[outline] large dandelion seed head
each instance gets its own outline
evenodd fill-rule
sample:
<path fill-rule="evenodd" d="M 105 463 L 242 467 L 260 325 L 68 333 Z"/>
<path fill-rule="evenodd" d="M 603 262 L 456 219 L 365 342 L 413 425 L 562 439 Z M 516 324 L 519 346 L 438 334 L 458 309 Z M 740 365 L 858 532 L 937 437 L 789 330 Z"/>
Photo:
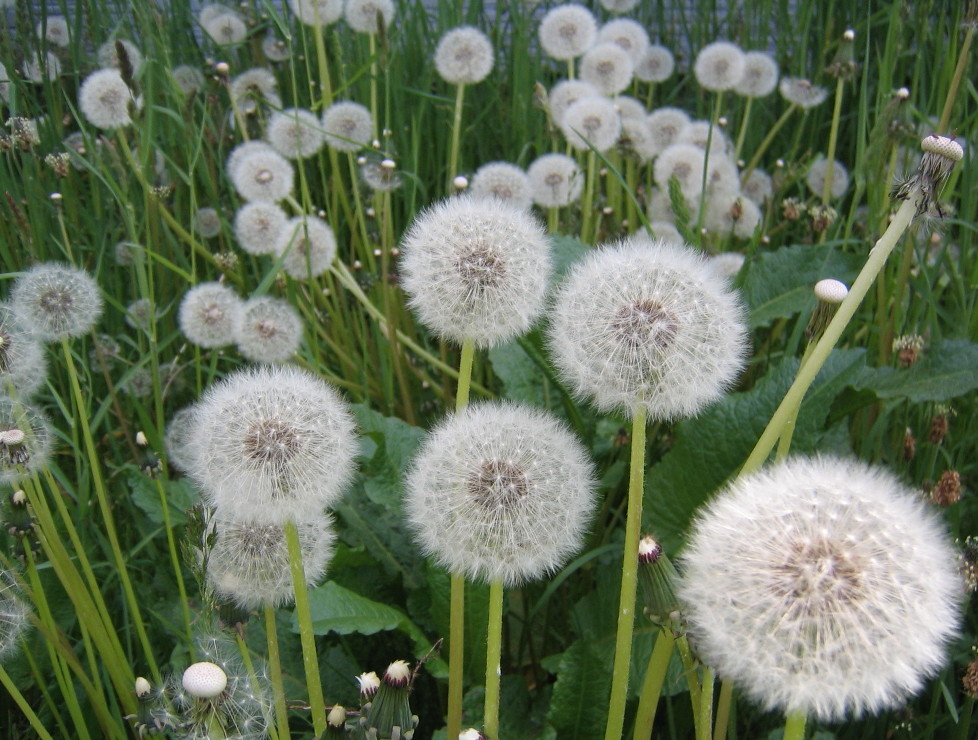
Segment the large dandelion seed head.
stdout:
<path fill-rule="evenodd" d="M 459 27 L 449 31 L 442 36 L 435 51 L 435 66 L 438 73 L 446 82 L 456 85 L 465 84 L 474 84 L 480 82 L 488 76 L 494 66 L 494 55 L 491 43 L 486 35 L 479 29 L 472 27 Z"/>
<path fill-rule="evenodd" d="M 597 38 L 598 28 L 597 22 L 590 10 L 578 4 L 565 4 L 553 8 L 546 13 L 541 22 L 539 29 L 539 38 L 543 51 L 554 59 L 562 61 L 569 60 L 580 56 L 594 44 Z"/>

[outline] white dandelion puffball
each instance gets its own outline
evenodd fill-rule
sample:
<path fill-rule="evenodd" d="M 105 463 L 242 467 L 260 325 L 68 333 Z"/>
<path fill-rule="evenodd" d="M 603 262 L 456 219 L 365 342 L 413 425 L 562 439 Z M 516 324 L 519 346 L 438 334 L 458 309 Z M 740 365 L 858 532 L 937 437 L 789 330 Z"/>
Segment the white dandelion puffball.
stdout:
<path fill-rule="evenodd" d="M 753 201 L 758 205 L 762 205 L 772 197 L 774 191 L 773 186 L 773 181 L 770 175 L 763 171 L 755 168 L 750 174 L 745 182 L 741 186 L 742 193 Z"/>
<path fill-rule="evenodd" d="M 19 317 L 16 311 L 7 303 L 0 303 L 0 389 L 7 389 L 9 384 L 15 389 L 19 398 L 28 398 L 46 379 L 46 356 L 39 340 L 34 335 L 28 323 Z"/>
<path fill-rule="evenodd" d="M 287 215 L 281 207 L 274 203 L 266 201 L 252 201 L 243 205 L 236 213 L 233 226 L 236 240 L 242 249 L 251 255 L 274 254 L 276 247 L 276 238 L 288 219 Z"/>
<path fill-rule="evenodd" d="M 613 98 L 613 102 L 618 110 L 623 121 L 626 119 L 641 119 L 643 122 L 647 120 L 648 112 L 643 103 L 630 96 L 624 95 L 618 95 Z"/>
<path fill-rule="evenodd" d="M 734 190 L 713 194 L 706 201 L 706 206 L 704 218 L 704 226 L 710 232 L 724 236 L 731 235 L 744 239 L 751 238 L 761 221 L 762 215 L 757 205 L 747 197 Z"/>
<path fill-rule="evenodd" d="M 195 212 L 192 221 L 193 227 L 200 236 L 206 238 L 211 238 L 220 234 L 223 228 L 220 214 L 214 207 L 202 207 Z"/>
<path fill-rule="evenodd" d="M 50 458 L 53 436 L 49 422 L 43 412 L 32 405 L 21 400 L 14 400 L 4 393 L 0 397 L 0 484 L 14 484 L 44 467 Z"/>
<path fill-rule="evenodd" d="M 676 178 L 685 196 L 698 198 L 702 189 L 702 181 L 706 160 L 705 152 L 694 144 L 684 143 L 676 143 L 666 148 L 656 159 L 653 165 L 653 176 L 656 183 L 664 192 L 668 192 L 669 181 L 672 177 Z"/>
<path fill-rule="evenodd" d="M 233 173 L 239 163 L 248 155 L 260 152 L 272 152 L 274 151 L 267 142 L 253 139 L 240 143 L 230 152 L 226 161 L 226 170 L 229 176 L 233 177 Z"/>
<path fill-rule="evenodd" d="M 248 299 L 244 304 L 241 326 L 236 338 L 239 352 L 246 358 L 254 362 L 271 363 L 286 362 L 297 352 L 302 341 L 303 327 L 301 318 L 297 310 L 285 300 L 269 296 Z"/>
<path fill-rule="evenodd" d="M 131 124 L 130 107 L 135 105 L 134 97 L 130 89 L 123 80 L 118 70 L 114 68 L 100 69 L 89 75 L 82 84 L 78 93 L 79 108 L 87 120 L 96 127 L 108 130 Z"/>
<path fill-rule="evenodd" d="M 164 441 L 168 464 L 186 474 L 192 467 L 194 450 L 192 432 L 193 426 L 194 406 L 187 406 L 175 412 L 166 424 Z"/>
<path fill-rule="evenodd" d="M 773 92 L 777 86 L 779 74 L 778 65 L 771 55 L 765 52 L 751 51 L 745 53 L 745 67 L 743 75 L 740 80 L 734 87 L 734 91 L 738 94 L 746 97 L 755 98 L 767 96 Z"/>
<path fill-rule="evenodd" d="M 233 78 L 230 85 L 230 96 L 235 105 L 244 113 L 253 113 L 257 108 L 259 103 L 265 103 L 274 108 L 281 107 L 281 100 L 278 92 L 276 78 L 271 70 L 261 67 L 257 67 L 245 71 Z"/>
<path fill-rule="evenodd" d="M 634 74 L 636 78 L 642 81 L 654 83 L 665 81 L 672 75 L 675 68 L 675 57 L 669 49 L 660 45 L 650 45 L 636 63 Z"/>
<path fill-rule="evenodd" d="M 373 118 L 369 109 L 364 105 L 350 101 L 341 101 L 332 104 L 324 112 L 322 118 L 322 127 L 325 133 L 327 145 L 339 151 L 355 152 L 365 147 L 371 141 L 373 128 Z"/>
<path fill-rule="evenodd" d="M 491 347 L 529 330 L 542 311 L 551 267 L 550 247 L 541 226 L 529 212 L 493 198 L 477 200 L 466 194 L 441 201 L 418 216 L 402 240 L 400 262 L 401 285 L 409 297 L 409 305 L 423 324 L 439 335 L 460 344 L 471 338 L 479 348 Z"/>
<path fill-rule="evenodd" d="M 210 5 L 201 10 L 200 23 L 205 33 L 217 44 L 221 46 L 238 44 L 245 40 L 248 30 L 248 26 L 240 15 L 234 10 L 221 6 Z M 215 12 L 206 14 L 206 20 L 204 10 L 215 7 L 219 9 Z"/>
<path fill-rule="evenodd" d="M 506 162 L 491 162 L 481 166 L 472 177 L 469 189 L 470 194 L 475 198 L 496 198 L 520 209 L 529 209 L 532 205 L 531 187 L 528 175 L 519 166 Z"/>
<path fill-rule="evenodd" d="M 216 532 L 216 539 L 207 557 L 207 581 L 219 598 L 227 599 L 246 612 L 267 604 L 277 607 L 294 603 L 295 595 L 285 534 L 283 525 L 225 518 L 219 515 L 210 522 L 211 530 Z M 313 586 L 321 581 L 332 556 L 335 539 L 331 518 L 327 514 L 317 513 L 296 523 L 306 586 Z"/>
<path fill-rule="evenodd" d="M 314 374 L 291 366 L 262 366 L 234 372 L 209 388 L 195 407 L 192 437 L 195 449 L 190 473 L 200 486 L 205 501 L 222 517 L 264 524 L 282 524 L 290 519 L 298 523 L 319 515 L 343 495 L 352 477 L 359 448 L 353 418 L 345 402 L 330 385 Z"/>
<path fill-rule="evenodd" d="M 810 166 L 806 175 L 806 183 L 810 190 L 818 197 L 822 196 L 828 174 L 829 162 L 825 155 L 819 154 Z M 838 199 L 845 193 L 849 185 L 849 175 L 847 170 L 841 162 L 834 160 L 832 166 L 830 193 L 831 198 Z"/>
<path fill-rule="evenodd" d="M 635 8 L 638 4 L 640 0 L 601 0 L 601 4 L 607 11 L 615 13 L 623 13 L 628 12 Z"/>
<path fill-rule="evenodd" d="M 535 160 L 528 168 L 527 173 L 530 183 L 533 201 L 544 208 L 565 207 L 578 200 L 583 190 L 584 176 L 574 158 L 564 154 L 553 153 L 543 155 Z"/>
<path fill-rule="evenodd" d="M 124 55 L 134 72 L 138 73 L 142 65 L 143 56 L 140 50 L 133 42 L 126 39 L 115 39 L 104 43 L 98 48 L 96 56 L 100 67 L 111 67 L 118 68 L 122 67 L 119 57 L 119 46 L 121 46 Z"/>
<path fill-rule="evenodd" d="M 205 348 L 215 348 L 225 346 L 235 341 L 242 324 L 244 309 L 244 303 L 234 290 L 224 284 L 215 282 L 208 282 L 199 284 L 188 290 L 181 302 L 178 317 L 179 326 L 190 343 Z"/>
<path fill-rule="evenodd" d="M 302 159 L 310 157 L 320 151 L 324 144 L 324 134 L 318 117 L 309 111 L 301 109 L 289 108 L 272 114 L 266 126 L 265 138 L 276 152 L 290 159 Z"/>
<path fill-rule="evenodd" d="M 804 109 L 812 108 L 824 102 L 828 95 L 828 89 L 815 85 L 806 79 L 800 78 L 782 77 L 778 84 L 779 92 L 785 100 Z"/>
<path fill-rule="evenodd" d="M 647 119 L 649 126 L 650 134 L 655 141 L 660 152 L 678 141 L 683 131 L 691 122 L 689 115 L 681 109 L 672 107 L 661 107 L 650 113 Z"/>
<path fill-rule="evenodd" d="M 574 265 L 557 293 L 550 317 L 549 343 L 553 360 L 567 382 L 582 396 L 591 396 L 599 410 L 619 409 L 630 415 L 643 406 L 651 419 L 667 420 L 695 415 L 705 405 L 719 398 L 738 376 L 744 364 L 747 338 L 745 311 L 737 294 L 705 264 L 705 259 L 692 249 L 644 239 L 630 239 L 601 247 Z"/>
<path fill-rule="evenodd" d="M 597 21 L 589 9 L 577 4 L 565 4 L 553 8 L 545 14 L 539 27 L 539 39 L 543 51 L 552 58 L 561 61 L 569 60 L 580 56 L 594 44 L 597 38 L 598 30 Z"/>
<path fill-rule="evenodd" d="M 579 100 L 588 97 L 601 97 L 600 91 L 593 85 L 580 79 L 564 80 L 554 85 L 548 96 L 551 117 L 555 125 L 559 126 L 568 107 Z"/>
<path fill-rule="evenodd" d="M 171 76 L 184 95 L 188 95 L 199 92 L 205 87 L 206 82 L 202 72 L 198 68 L 188 65 L 180 65 L 171 69 Z"/>
<path fill-rule="evenodd" d="M 289 0 L 289 5 L 296 17 L 303 23 L 310 26 L 326 26 L 337 22 L 343 13 L 343 0 Z"/>
<path fill-rule="evenodd" d="M 511 403 L 475 403 L 440 422 L 423 442 L 407 477 L 405 511 L 422 549 L 450 571 L 479 581 L 499 581 L 511 587 L 556 571 L 580 546 L 595 505 L 594 469 L 582 444 L 556 419 L 541 411 Z"/>
<path fill-rule="evenodd" d="M 745 54 L 739 46 L 730 42 L 720 41 L 708 45 L 701 50 L 695 59 L 693 71 L 698 82 L 703 88 L 713 91 L 720 91 L 732 89 L 742 79 L 746 66 Z"/>
<path fill-rule="evenodd" d="M 658 147 L 656 139 L 652 135 L 646 117 L 642 116 L 641 118 L 622 118 L 622 130 L 619 142 L 620 148 L 637 156 L 640 162 L 644 164 L 649 161 L 661 151 Z"/>
<path fill-rule="evenodd" d="M 32 625 L 31 619 L 32 611 L 19 588 L 13 571 L 8 569 L 0 568 L 0 662 L 6 661 L 16 651 L 22 636 Z"/>
<path fill-rule="evenodd" d="M 580 75 L 581 79 L 594 85 L 602 95 L 613 96 L 621 92 L 631 83 L 634 70 L 634 64 L 628 52 L 616 43 L 610 42 L 603 42 L 594 46 L 583 55 L 580 65 Z"/>
<path fill-rule="evenodd" d="M 45 81 L 51 81 L 57 78 L 61 72 L 61 63 L 57 56 L 50 52 L 32 52 L 23 60 L 22 71 L 25 79 L 30 82 L 39 84 Z"/>
<path fill-rule="evenodd" d="M 488 76 L 494 66 L 494 52 L 489 38 L 479 29 L 467 26 L 453 29 L 444 34 L 439 42 L 435 52 L 435 65 L 437 73 L 447 82 L 455 85 L 479 83 Z"/>
<path fill-rule="evenodd" d="M 10 304 L 24 322 L 28 324 L 38 338 L 43 341 L 58 341 L 64 338 L 80 336 L 90 331 L 102 315 L 103 301 L 98 283 L 86 271 L 59 263 L 38 263 L 25 272 L 15 281 L 10 293 Z"/>
<path fill-rule="evenodd" d="M 337 244 L 333 230 L 326 222 L 316 216 L 309 215 L 295 217 L 287 221 L 276 237 L 275 255 L 284 255 L 283 268 L 289 275 L 296 279 L 307 279 L 318 276 L 328 270 L 336 254 Z"/>
<path fill-rule="evenodd" d="M 261 40 L 262 51 L 267 60 L 274 62 L 282 62 L 288 60 L 291 56 L 291 51 L 290 47 L 284 40 L 280 39 L 273 35 L 268 35 Z"/>
<path fill-rule="evenodd" d="M 857 460 L 826 458 L 791 458 L 731 484 L 699 515 L 683 555 L 684 571 L 680 590 L 697 648 L 707 663 L 768 709 L 809 715 L 825 723 L 899 706 L 944 665 L 946 645 L 956 633 L 962 591 L 955 554 L 938 518 L 925 508 L 923 501 L 890 473 Z"/>
<path fill-rule="evenodd" d="M 233 165 L 228 167 L 228 173 L 235 188 L 244 200 L 280 201 L 291 195 L 294 185 L 294 169 L 289 161 L 271 148 L 253 150 L 241 156 Z"/>
<path fill-rule="evenodd" d="M 619 18 L 606 22 L 600 29 L 597 41 L 614 43 L 623 49 L 631 58 L 633 65 L 638 65 L 643 58 L 650 45 L 648 34 L 642 25 L 632 19 L 624 18 Z"/>
<path fill-rule="evenodd" d="M 392 0 L 346 0 L 344 11 L 344 17 L 347 23 L 353 30 L 363 33 L 373 34 L 377 33 L 383 28 L 389 28 L 395 12 L 395 7 Z"/>
<path fill-rule="evenodd" d="M 182 678 L 182 685 L 185 691 L 192 696 L 199 699 L 214 699 L 220 696 L 227 686 L 228 680 L 227 675 L 222 668 L 212 662 L 198 662 L 189 666 L 184 672 Z"/>
<path fill-rule="evenodd" d="M 621 132 L 621 117 L 611 100 L 604 97 L 586 97 L 578 100 L 567 108 L 559 125 L 570 146 L 579 150 L 589 150 L 589 145 L 599 152 L 605 152 L 612 148 L 617 142 Z"/>
<path fill-rule="evenodd" d="M 42 21 L 38 21 L 35 27 L 35 31 L 38 38 L 42 39 L 51 44 L 63 48 L 68 46 L 71 36 L 71 29 L 65 17 L 58 15 L 51 15 Z"/>

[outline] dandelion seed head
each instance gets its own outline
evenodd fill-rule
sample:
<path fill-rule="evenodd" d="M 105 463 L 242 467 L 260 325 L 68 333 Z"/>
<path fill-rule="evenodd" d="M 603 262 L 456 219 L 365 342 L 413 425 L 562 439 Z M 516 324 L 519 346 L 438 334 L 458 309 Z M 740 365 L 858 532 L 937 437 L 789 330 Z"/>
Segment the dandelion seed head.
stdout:
<path fill-rule="evenodd" d="M 527 170 L 533 201 L 544 208 L 565 207 L 578 200 L 583 190 L 584 177 L 575 159 L 565 154 L 554 153 L 543 155 L 535 160 Z"/>
<path fill-rule="evenodd" d="M 778 85 L 780 93 L 785 100 L 804 109 L 812 108 L 824 102 L 828 95 L 828 89 L 815 85 L 806 79 L 789 77 L 782 77 Z"/>
<path fill-rule="evenodd" d="M 531 186 L 528 175 L 519 166 L 506 162 L 491 162 L 481 166 L 472 177 L 469 188 L 471 195 L 476 198 L 496 198 L 522 209 L 529 209 L 532 204 Z"/>
<path fill-rule="evenodd" d="M 378 33 L 382 28 L 388 28 L 393 20 L 395 9 L 392 0 L 347 0 L 344 9 L 344 17 L 347 23 L 353 30 L 363 33 L 373 34 Z"/>
<path fill-rule="evenodd" d="M 777 86 L 779 74 L 779 70 L 776 62 L 772 56 L 765 52 L 751 51 L 745 53 L 745 67 L 743 75 L 738 83 L 733 87 L 736 93 L 745 97 L 756 98 L 767 96 L 773 92 Z"/>
<path fill-rule="evenodd" d="M 4 436 L 4 442 L 0 444 L 0 484 L 14 484 L 42 468 L 49 460 L 52 441 L 52 432 L 48 421 L 42 412 L 29 403 L 19 399 L 15 401 L 4 393 L 0 398 L 0 435 Z"/>
<path fill-rule="evenodd" d="M 509 587 L 556 571 L 579 546 L 594 509 L 594 469 L 580 443 L 555 419 L 542 412 L 510 403 L 472 404 L 439 424 L 422 444 L 407 479 L 407 516 L 423 551 L 453 572 L 480 581 L 500 580 Z"/>
<path fill-rule="evenodd" d="M 71 35 L 71 29 L 65 17 L 58 15 L 48 15 L 44 21 L 38 21 L 35 27 L 37 37 L 55 46 L 63 48 L 69 46 Z"/>
<path fill-rule="evenodd" d="M 766 708 L 805 714 L 825 723 L 901 705 L 944 665 L 946 646 L 958 626 L 961 589 L 954 553 L 938 520 L 892 474 L 857 461 L 825 458 L 792 458 L 730 484 L 699 517 L 683 555 L 684 569 L 680 593 L 687 606 L 692 635 L 706 661 Z"/>
<path fill-rule="evenodd" d="M 549 104 L 552 119 L 555 125 L 560 125 L 567 108 L 578 100 L 588 97 L 600 97 L 600 93 L 594 85 L 583 80 L 576 79 L 574 80 L 564 80 L 554 85 L 549 94 Z"/>
<path fill-rule="evenodd" d="M 307 279 L 318 276 L 328 270 L 336 255 L 337 243 L 332 229 L 326 222 L 315 216 L 308 215 L 304 217 L 298 216 L 287 221 L 276 237 L 275 255 L 285 255 L 282 268 L 295 279 Z"/>
<path fill-rule="evenodd" d="M 201 236 L 205 238 L 210 238 L 216 236 L 222 232 L 222 225 L 219 212 L 215 208 L 209 207 L 202 207 L 195 212 L 192 221 L 195 231 Z"/>
<path fill-rule="evenodd" d="M 40 342 L 31 329 L 29 323 L 24 321 L 11 306 L 5 303 L 0 303 L 0 388 L 6 389 L 9 383 L 16 390 L 19 397 L 26 398 L 33 394 L 45 380 L 47 372 L 46 357 Z"/>
<path fill-rule="evenodd" d="M 201 11 L 200 18 L 201 26 L 206 34 L 219 46 L 234 45 L 244 41 L 248 32 L 248 27 L 243 18 L 235 10 L 222 6 L 209 5 Z M 216 7 L 220 9 L 205 16 L 204 10 Z"/>
<path fill-rule="evenodd" d="M 188 290 L 181 302 L 178 315 L 178 322 L 182 331 L 190 343 L 205 348 L 217 348 L 233 343 L 240 330 L 243 320 L 244 304 L 240 297 L 226 284 L 214 282 L 208 282 L 199 284 Z"/>
<path fill-rule="evenodd" d="M 634 64 L 628 52 L 615 42 L 601 42 L 592 47 L 583 55 L 580 65 L 580 75 L 581 79 L 594 85 L 602 95 L 612 96 L 621 92 L 631 83 L 634 70 Z"/>
<path fill-rule="evenodd" d="M 560 127 L 568 142 L 574 149 L 586 150 L 591 146 L 599 152 L 605 152 L 612 148 L 617 142 L 621 132 L 621 118 L 613 103 L 607 97 L 582 97 L 567 108 L 560 122 Z"/>
<path fill-rule="evenodd" d="M 539 27 L 539 37 L 542 49 L 552 58 L 561 61 L 569 60 L 580 56 L 594 44 L 597 38 L 598 30 L 597 21 L 589 9 L 577 4 L 565 4 L 554 7 L 545 14 Z"/>
<path fill-rule="evenodd" d="M 435 66 L 438 73 L 446 82 L 456 85 L 465 84 L 475 84 L 485 79 L 492 70 L 494 63 L 494 55 L 491 43 L 486 35 L 475 27 L 459 27 L 449 31 L 442 36 L 435 51 Z"/>
<path fill-rule="evenodd" d="M 199 92 L 204 89 L 206 82 L 202 72 L 198 68 L 188 65 L 179 65 L 171 70 L 171 75 L 179 88 L 186 95 L 188 95 Z"/>
<path fill-rule="evenodd" d="M 61 63 L 57 56 L 50 52 L 31 52 L 25 58 L 22 65 L 22 71 L 25 79 L 30 82 L 38 84 L 48 81 L 54 81 L 61 73 Z"/>
<path fill-rule="evenodd" d="M 616 18 L 604 24 L 599 31 L 597 39 L 598 43 L 609 42 L 616 44 L 628 54 L 634 67 L 642 61 L 650 45 L 648 34 L 642 25 L 632 19 L 624 18 Z"/>
<path fill-rule="evenodd" d="M 276 249 L 276 238 L 284 227 L 288 218 L 284 210 L 276 204 L 268 201 L 252 201 L 243 205 L 235 214 L 234 225 L 234 234 L 239 246 L 246 252 L 253 255 L 272 254 Z"/>
<path fill-rule="evenodd" d="M 228 173 L 235 188 L 244 199 L 250 201 L 280 201 L 291 195 L 294 185 L 294 169 L 288 160 L 270 148 L 252 150 L 242 154 L 236 160 L 233 167 L 228 166 Z"/>
<path fill-rule="evenodd" d="M 810 190 L 818 197 L 822 196 L 825 183 L 828 173 L 829 163 L 824 155 L 819 154 L 808 170 L 805 181 Z M 848 188 L 849 182 L 849 173 L 843 164 L 836 160 L 832 165 L 830 192 L 830 197 L 834 199 L 841 198 Z"/>
<path fill-rule="evenodd" d="M 102 314 L 103 302 L 100 289 L 94 279 L 83 270 L 59 263 L 38 263 L 21 275 L 15 282 L 10 294 L 10 305 L 42 341 L 55 341 L 84 334 L 92 329 Z"/>
<path fill-rule="evenodd" d="M 281 100 L 278 92 L 276 79 L 272 71 L 263 67 L 257 67 L 245 71 L 233 78 L 230 84 L 230 95 L 235 105 L 244 113 L 251 113 L 257 110 L 259 104 L 266 104 L 274 108 L 281 108 Z"/>
<path fill-rule="evenodd" d="M 289 0 L 289 5 L 296 17 L 303 23 L 310 26 L 327 26 L 337 22 L 343 13 L 343 0 Z"/>
<path fill-rule="evenodd" d="M 132 41 L 125 39 L 115 39 L 103 43 L 97 51 L 96 55 L 99 66 L 105 68 L 121 68 L 117 45 L 121 45 L 127 60 L 133 71 L 138 74 L 141 68 L 143 59 L 142 53 Z"/>
<path fill-rule="evenodd" d="M 90 123 L 99 128 L 109 130 L 128 125 L 132 122 L 130 111 L 135 105 L 134 95 L 116 68 L 105 68 L 90 74 L 81 85 L 78 95 L 78 102 L 81 112 Z"/>
<path fill-rule="evenodd" d="M 314 155 L 322 149 L 325 139 L 319 118 L 309 111 L 295 108 L 291 108 L 273 113 L 266 126 L 265 137 L 271 146 L 280 154 L 290 159 L 304 159 Z"/>
<path fill-rule="evenodd" d="M 373 118 L 368 108 L 358 103 L 349 101 L 334 102 L 322 115 L 322 126 L 326 134 L 326 141 L 327 145 L 340 151 L 355 152 L 367 146 L 371 139 L 373 127 Z"/>
<path fill-rule="evenodd" d="M 30 625 L 31 610 L 18 587 L 12 571 L 5 569 L 0 569 L 0 663 L 12 655 L 17 649 L 21 637 L 26 631 Z"/>
<path fill-rule="evenodd" d="M 693 69 L 696 79 L 703 88 L 713 91 L 722 91 L 734 88 L 741 80 L 745 71 L 746 65 L 745 54 L 738 45 L 725 41 L 719 41 L 710 44 L 705 47 L 697 54 Z"/>
<path fill-rule="evenodd" d="M 287 362 L 298 350 L 302 340 L 303 326 L 298 312 L 285 300 L 268 296 L 249 299 L 244 305 L 240 329 L 237 335 L 238 349 L 242 355 L 253 362 L 272 363 Z"/>
<path fill-rule="evenodd" d="M 689 115 L 684 111 L 678 108 L 668 107 L 662 107 L 650 113 L 647 118 L 650 134 L 655 142 L 659 152 L 678 142 L 683 130 L 691 123 Z"/>

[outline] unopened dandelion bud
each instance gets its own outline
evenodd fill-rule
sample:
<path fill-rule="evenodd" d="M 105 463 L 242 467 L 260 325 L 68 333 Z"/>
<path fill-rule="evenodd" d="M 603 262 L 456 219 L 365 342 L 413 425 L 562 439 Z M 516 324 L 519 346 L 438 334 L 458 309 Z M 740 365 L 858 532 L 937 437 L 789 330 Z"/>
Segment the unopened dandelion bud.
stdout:
<path fill-rule="evenodd" d="M 896 91 L 895 96 L 901 100 L 906 100 L 910 97 L 910 92 L 909 88 L 905 87 L 901 87 Z"/>
<path fill-rule="evenodd" d="M 678 579 L 678 572 L 664 552 L 660 543 L 652 537 L 647 535 L 639 543 L 639 566 L 640 598 L 646 615 L 654 624 L 678 627 L 678 622 L 673 622 L 672 615 L 680 612 L 681 606 L 675 591 L 675 585 Z"/>
<path fill-rule="evenodd" d="M 202 699 L 213 699 L 221 695 L 227 686 L 227 675 L 221 667 L 211 662 L 203 661 L 191 665 L 184 672 L 182 679 L 183 688 L 192 696 Z"/>
<path fill-rule="evenodd" d="M 26 495 L 22 489 L 17 489 L 11 496 L 11 505 L 18 507 L 22 507 L 26 505 L 27 501 Z"/>
<path fill-rule="evenodd" d="M 418 721 L 417 715 L 412 715 L 409 700 L 411 681 L 411 669 L 405 661 L 397 660 L 390 664 L 384 674 L 380 687 L 365 716 L 361 716 L 360 722 L 368 736 L 387 739 L 400 738 L 411 740 Z"/>
<path fill-rule="evenodd" d="M 366 165 L 368 161 L 366 157 L 361 155 L 356 160 L 358 165 L 362 166 Z"/>
<path fill-rule="evenodd" d="M 814 293 L 818 301 L 810 319 L 805 335 L 811 340 L 817 340 L 822 334 L 841 304 L 848 294 L 848 287 L 840 281 L 833 279 L 824 279 L 815 284 Z"/>
<path fill-rule="evenodd" d="M 643 565 L 647 565 L 656 561 L 662 555 L 662 548 L 660 543 L 651 536 L 647 535 L 640 540 L 639 547 L 639 562 Z"/>
<path fill-rule="evenodd" d="M 961 497 L 961 483 L 960 474 L 955 470 L 946 470 L 940 477 L 930 492 L 931 499 L 937 505 L 943 507 L 948 507 L 958 502 Z"/>
<path fill-rule="evenodd" d="M 150 698 L 152 689 L 150 682 L 145 677 L 137 677 L 135 681 L 135 694 L 141 701 L 145 701 Z"/>
<path fill-rule="evenodd" d="M 728 125 L 728 119 L 724 116 L 722 116 L 717 119 L 717 124 L 722 127 L 724 127 Z"/>
<path fill-rule="evenodd" d="M 341 727 L 344 725 L 346 718 L 346 711 L 344 706 L 336 704 L 331 708 L 327 715 L 327 724 L 331 727 Z"/>
<path fill-rule="evenodd" d="M 370 207 L 368 207 L 365 211 L 365 213 L 367 217 L 372 219 L 376 217 L 376 212 L 374 208 Z"/>
<path fill-rule="evenodd" d="M 458 190 L 463 190 L 468 187 L 469 182 L 467 178 L 463 176 L 459 175 L 453 179 L 453 187 Z"/>

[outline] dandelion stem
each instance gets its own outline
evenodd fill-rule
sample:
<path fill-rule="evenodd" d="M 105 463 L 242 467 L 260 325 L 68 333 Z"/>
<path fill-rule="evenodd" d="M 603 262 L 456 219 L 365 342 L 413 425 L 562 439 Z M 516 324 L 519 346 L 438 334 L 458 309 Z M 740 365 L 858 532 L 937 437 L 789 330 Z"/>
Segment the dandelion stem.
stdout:
<path fill-rule="evenodd" d="M 160 499 L 163 522 L 166 534 L 170 558 L 180 596 L 181 609 L 191 654 L 193 658 L 193 636 L 189 604 L 182 572 L 181 563 L 173 531 L 169 508 L 169 502 L 162 481 L 158 478 L 154 478 Z"/>
<path fill-rule="evenodd" d="M 755 152 L 748 164 L 743 170 L 741 174 L 741 184 L 746 183 L 754 169 L 756 168 L 766 150 L 769 148 L 780 129 L 784 126 L 794 110 L 800 107 L 795 104 L 791 104 L 784 112 L 771 128 Z"/>
<path fill-rule="evenodd" d="M 282 674 L 276 624 L 276 609 L 266 601 L 264 605 L 264 612 L 266 639 L 268 649 L 267 658 L 275 707 L 276 723 L 278 737 L 283 740 L 289 738 L 288 718 Z"/>
<path fill-rule="evenodd" d="M 794 713 L 787 716 L 783 736 L 783 740 L 803 740 L 805 733 L 806 719 L 806 715 L 802 713 Z"/>
<path fill-rule="evenodd" d="M 657 708 L 669 663 L 675 647 L 675 639 L 670 628 L 662 627 L 659 631 L 654 648 L 650 657 L 640 695 L 633 736 L 633 740 L 646 740 L 651 737 Z"/>
<path fill-rule="evenodd" d="M 314 731 L 317 736 L 322 737 L 326 730 L 326 711 L 316 651 L 315 640 L 305 581 L 305 575 L 302 563 L 302 555 L 296 524 L 290 520 L 284 526 L 295 597 L 295 614 L 299 627 L 303 661 Z"/>
<path fill-rule="evenodd" d="M 646 438 L 646 408 L 640 402 L 635 408 L 632 423 L 631 448 L 627 513 L 619 609 L 611 692 L 605 738 L 609 740 L 620 740 L 623 731 L 634 624 L 634 611 L 637 591 L 638 553 L 641 526 Z"/>
<path fill-rule="evenodd" d="M 484 729 L 489 740 L 499 740 L 499 712 L 501 661 L 502 615 L 503 607 L 503 585 L 501 581 L 495 580 L 490 583 L 488 625 L 484 715 Z"/>
<path fill-rule="evenodd" d="M 458 168 L 459 153 L 465 85 L 460 83 L 457 87 L 455 105 L 453 119 L 448 172 L 448 188 L 447 192 L 451 193 L 453 189 L 453 180 L 457 174 Z"/>
<path fill-rule="evenodd" d="M 746 476 L 761 467 L 784 430 L 787 423 L 800 405 L 806 393 L 851 319 L 859 305 L 883 268 L 888 257 L 916 214 L 919 189 L 915 189 L 902 204 L 887 229 L 872 249 L 866 262 L 835 315 L 799 372 L 739 473 Z"/>
<path fill-rule="evenodd" d="M 831 197 L 833 178 L 833 174 L 841 113 L 842 96 L 845 80 L 841 75 L 837 81 L 827 154 L 826 155 L 826 164 L 825 179 L 821 195 L 822 205 L 827 205 Z M 825 236 L 825 231 L 822 231 L 821 241 Z"/>
<path fill-rule="evenodd" d="M 976 28 L 975 24 L 969 24 L 958 59 L 937 128 L 937 133 L 946 133 L 957 94 L 967 64 L 970 48 L 975 35 Z"/>
<path fill-rule="evenodd" d="M 708 666 L 704 666 L 703 672 L 702 689 L 698 706 L 693 706 L 693 711 L 699 714 L 699 722 L 696 727 L 696 734 L 697 740 L 711 740 L 714 687 L 715 682 L 713 670 Z"/>
<path fill-rule="evenodd" d="M 721 688 L 716 711 L 713 740 L 725 740 L 727 735 L 734 685 L 732 681 L 728 679 L 724 679 L 721 684 Z"/>

